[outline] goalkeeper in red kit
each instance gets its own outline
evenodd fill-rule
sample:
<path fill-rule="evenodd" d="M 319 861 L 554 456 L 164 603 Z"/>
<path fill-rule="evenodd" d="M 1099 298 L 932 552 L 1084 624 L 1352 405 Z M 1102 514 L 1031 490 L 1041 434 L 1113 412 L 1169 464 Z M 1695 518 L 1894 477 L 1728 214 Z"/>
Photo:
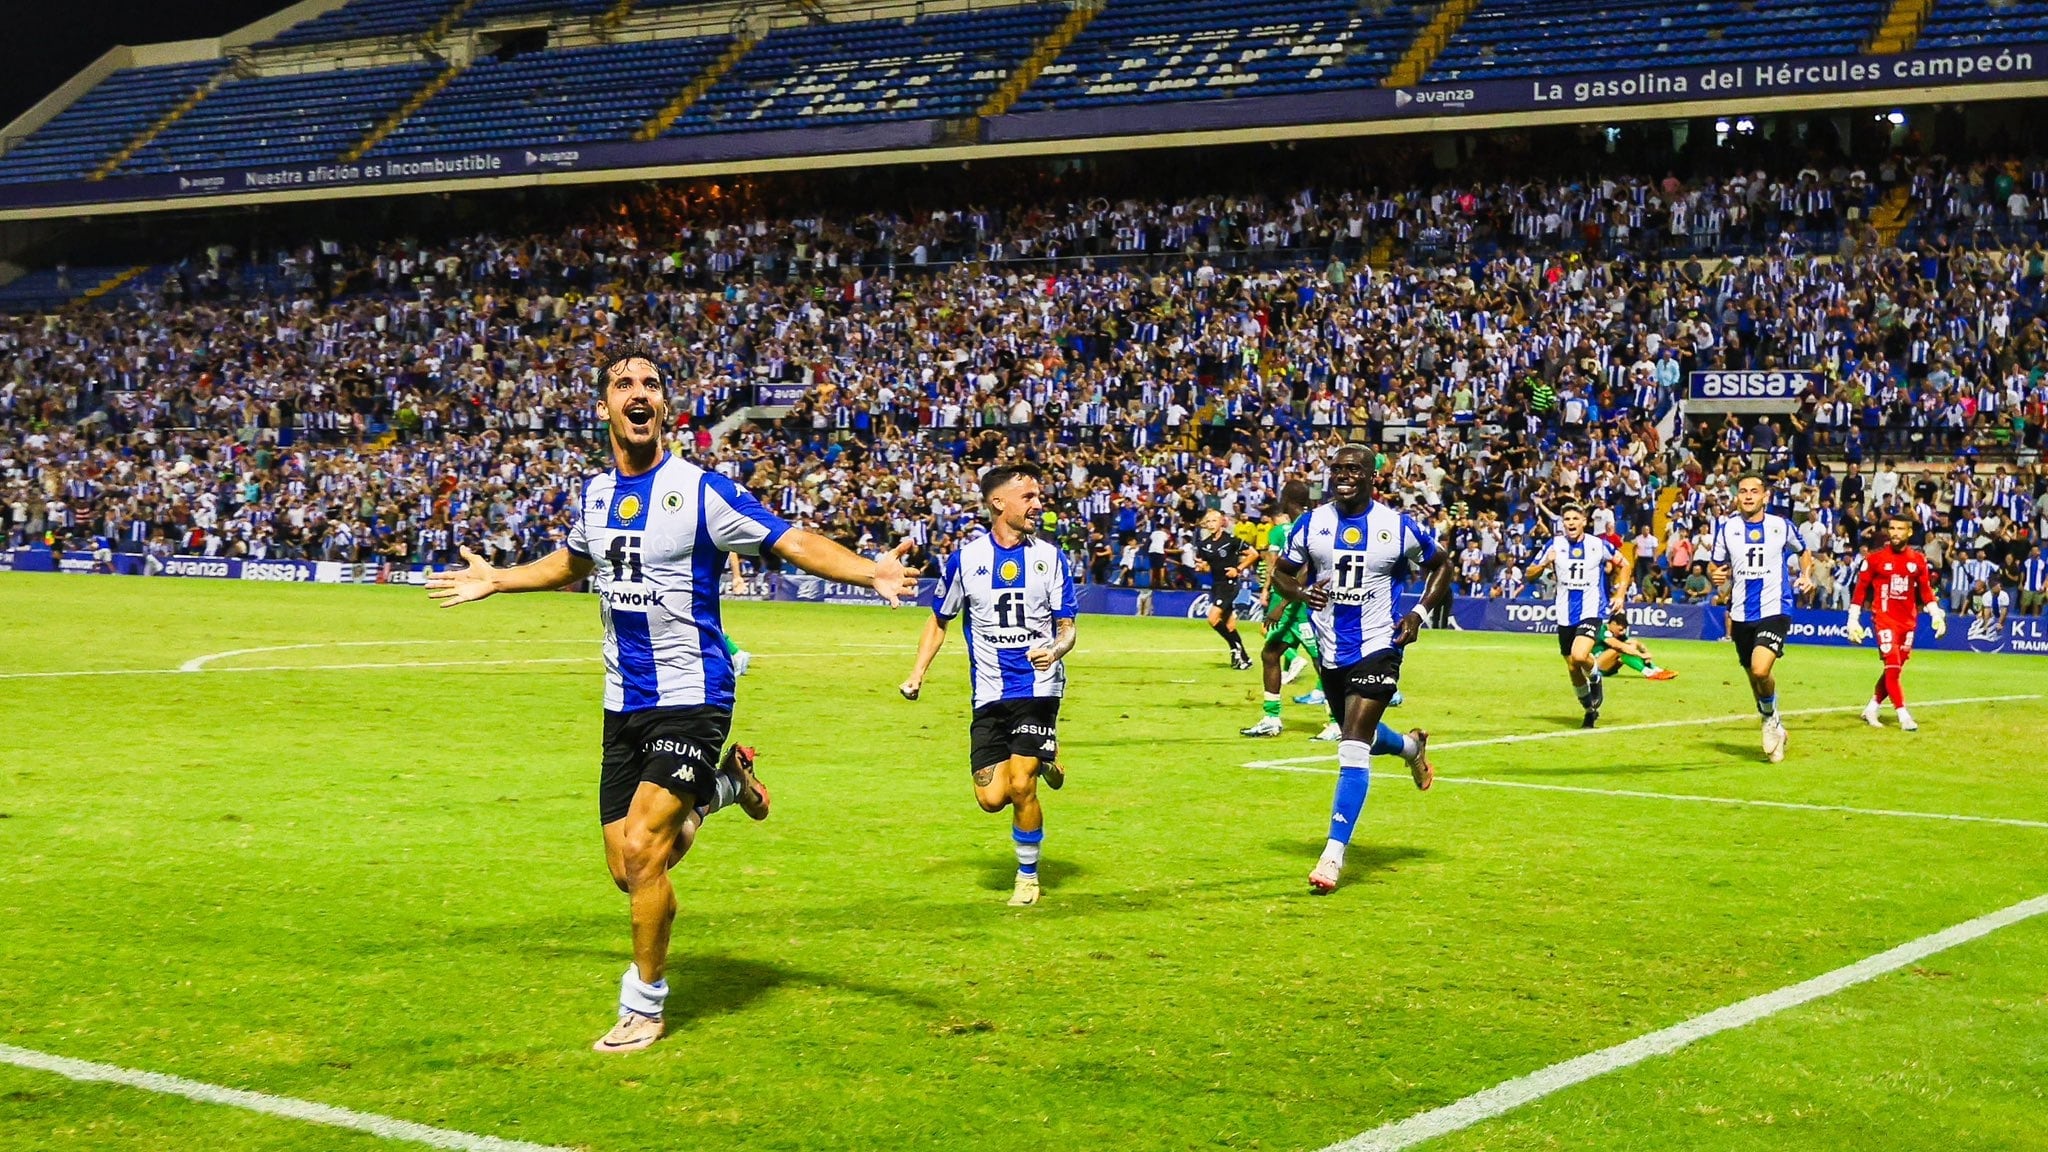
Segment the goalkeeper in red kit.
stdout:
<path fill-rule="evenodd" d="M 1909 546 L 1913 524 L 1904 516 L 1894 515 L 1885 520 L 1885 544 L 1869 553 L 1854 589 L 1846 634 L 1852 643 L 1861 644 L 1866 636 L 1874 634 L 1884 667 L 1875 687 L 1874 696 L 1861 715 L 1873 727 L 1881 726 L 1879 706 L 1889 698 L 1902 731 L 1917 731 L 1917 725 L 1906 706 L 1901 680 L 1903 667 L 1910 656 L 1918 616 L 1924 605 L 1936 636 L 1944 634 L 1947 620 L 1935 594 L 1929 563 L 1924 553 Z M 1867 630 L 1861 620 L 1866 607 L 1871 611 L 1871 626 Z"/>

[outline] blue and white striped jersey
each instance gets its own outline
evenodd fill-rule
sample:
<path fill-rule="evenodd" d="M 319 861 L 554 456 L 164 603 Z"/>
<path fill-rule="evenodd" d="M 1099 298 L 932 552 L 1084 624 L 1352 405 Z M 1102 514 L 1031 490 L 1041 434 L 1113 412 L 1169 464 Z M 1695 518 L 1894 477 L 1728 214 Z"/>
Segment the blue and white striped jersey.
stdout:
<path fill-rule="evenodd" d="M 1335 503 L 1326 503 L 1297 519 L 1281 555 L 1302 568 L 1301 584 L 1325 583 L 1331 592 L 1328 605 L 1312 614 L 1323 666 L 1335 670 L 1393 647 L 1397 583 L 1434 558 L 1440 549 L 1432 534 L 1405 514 L 1374 500 L 1357 517 L 1345 517 Z"/>
<path fill-rule="evenodd" d="M 1737 514 L 1724 517 L 1716 528 L 1710 559 L 1713 564 L 1731 567 L 1730 618 L 1736 622 L 1752 622 L 1787 613 L 1788 558 L 1806 551 L 1797 529 L 1782 516 L 1765 512 L 1756 522 Z"/>
<path fill-rule="evenodd" d="M 992 532 L 986 532 L 960 546 L 947 561 L 934 604 L 934 612 L 942 623 L 964 614 L 963 632 L 968 653 L 975 709 L 998 701 L 1063 696 L 1065 680 L 1063 661 L 1041 671 L 1030 664 L 1028 651 L 1052 644 L 1056 638 L 1056 620 L 1073 618 L 1077 611 L 1072 579 L 1065 555 L 1054 545 L 1032 536 L 1013 548 L 1001 548 Z"/>
<path fill-rule="evenodd" d="M 719 593 L 728 550 L 756 556 L 767 551 L 790 527 L 732 481 L 670 454 L 647 473 L 629 477 L 611 470 L 588 479 L 565 546 L 595 562 L 591 580 L 605 626 L 604 654 L 607 676 L 604 706 L 609 711 L 631 712 L 670 706 L 734 707 L 735 677 L 722 630 Z"/>
<path fill-rule="evenodd" d="M 1554 537 L 1543 558 L 1553 566 L 1556 588 L 1556 624 L 1566 627 L 1605 619 L 1612 587 L 1608 567 L 1616 552 L 1604 538 L 1587 533 L 1575 542 L 1560 534 Z"/>

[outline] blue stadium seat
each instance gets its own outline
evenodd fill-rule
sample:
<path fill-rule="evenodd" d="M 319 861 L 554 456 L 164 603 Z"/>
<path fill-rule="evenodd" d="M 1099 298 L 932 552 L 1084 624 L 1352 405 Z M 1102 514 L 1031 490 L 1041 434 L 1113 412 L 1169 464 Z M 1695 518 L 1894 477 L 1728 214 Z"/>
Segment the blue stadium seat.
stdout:
<path fill-rule="evenodd" d="M 1962 48 L 2021 41 L 2038 41 L 2048 37 L 2048 0 L 2003 0 L 1995 4 L 1987 0 L 1939 0 L 1924 26 L 1917 47 L 1924 49 Z"/>
<path fill-rule="evenodd" d="M 883 20 L 778 29 L 763 39 L 670 129 L 669 135 L 692 135 L 727 131 L 868 123 L 897 119 L 948 119 L 969 117 L 1061 21 L 1067 9 L 1054 5 L 1032 5 L 941 14 L 914 20 Z"/>
<path fill-rule="evenodd" d="M 1422 24 L 1408 3 L 1389 3 L 1377 14 L 1351 0 L 1194 0 L 1114 0 L 1013 105 L 1012 112 L 1376 86 L 1402 57 Z"/>
<path fill-rule="evenodd" d="M 0 183 L 78 179 L 88 175 L 193 92 L 204 85 L 225 66 L 218 59 L 191 63 L 117 70 L 0 158 Z"/>
<path fill-rule="evenodd" d="M 533 53 L 505 61 L 482 57 L 418 109 L 373 150 L 374 155 L 511 145 L 532 145 L 628 138 L 728 48 L 729 36 L 627 43 Z"/>
<path fill-rule="evenodd" d="M 1659 0 L 1491 0 L 1474 10 L 1436 59 L 1425 78 L 1431 82 L 1520 77 L 1544 73 L 1622 70 L 1649 65 L 1701 65 L 1859 52 L 1883 20 L 1886 0 L 1696 0 L 1684 4 Z"/>
<path fill-rule="evenodd" d="M 586 18 L 603 15 L 616 6 L 617 0 L 479 0 L 458 20 L 458 26 L 477 25 L 508 18 L 539 16 L 566 18 Z"/>
<path fill-rule="evenodd" d="M 425 61 L 400 65 L 228 80 L 121 166 L 121 176 L 202 168 L 335 161 L 401 105 L 441 69 L 439 65 Z"/>

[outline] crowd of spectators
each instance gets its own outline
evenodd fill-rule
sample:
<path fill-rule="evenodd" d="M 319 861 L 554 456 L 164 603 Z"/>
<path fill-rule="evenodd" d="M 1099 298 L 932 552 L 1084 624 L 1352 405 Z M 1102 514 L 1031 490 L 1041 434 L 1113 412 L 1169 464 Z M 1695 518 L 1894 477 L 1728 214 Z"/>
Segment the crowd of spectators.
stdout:
<path fill-rule="evenodd" d="M 637 191 L 570 229 L 362 247 L 313 244 L 255 263 L 219 247 L 90 305 L 0 320 L 0 500 L 10 543 L 350 561 L 391 565 L 448 563 L 465 542 L 503 561 L 530 558 L 557 546 L 581 476 L 604 465 L 591 363 L 621 343 L 647 349 L 671 375 L 679 450 L 741 479 L 784 515 L 866 548 L 904 536 L 935 557 L 975 529 L 974 471 L 994 459 L 1030 456 L 1054 472 L 1055 533 L 1091 580 L 1162 588 L 1190 583 L 1194 522 L 1214 507 L 1251 532 L 1288 478 L 1315 478 L 1331 445 L 1361 441 L 1381 449 L 1383 492 L 1427 517 L 1457 557 L 1462 592 L 1530 597 L 1521 574 L 1567 498 L 1596 507 L 1596 528 L 1630 543 L 1640 595 L 1656 601 L 1704 598 L 1706 533 L 1738 472 L 1759 470 L 1822 562 L 1814 604 L 1840 606 L 1878 517 L 1911 515 L 1956 609 L 2041 612 L 2048 473 L 2038 462 L 2048 405 L 2042 287 L 2048 168 L 2032 163 L 1888 159 L 1870 173 L 1847 165 L 1682 182 L 1675 177 L 1141 200 L 1033 202 L 918 213 L 773 213 L 685 191 Z M 1687 372 L 1720 368 L 1811 369 L 1821 384 L 1772 417 L 1686 417 L 1679 402 Z M 1919 221 L 1900 247 L 1878 233 L 1871 215 L 1888 194 L 1911 200 Z M 798 396 L 783 418 L 743 418 L 761 388 Z"/>

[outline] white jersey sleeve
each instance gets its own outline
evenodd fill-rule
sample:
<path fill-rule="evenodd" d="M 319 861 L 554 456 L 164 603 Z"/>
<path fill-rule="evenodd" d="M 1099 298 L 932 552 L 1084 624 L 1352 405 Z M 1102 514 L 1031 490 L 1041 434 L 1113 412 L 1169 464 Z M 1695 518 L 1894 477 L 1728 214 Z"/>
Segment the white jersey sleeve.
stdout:
<path fill-rule="evenodd" d="M 771 513 L 751 494 L 720 473 L 703 472 L 703 522 L 711 543 L 721 550 L 757 556 L 768 551 L 789 529 L 789 525 Z"/>

